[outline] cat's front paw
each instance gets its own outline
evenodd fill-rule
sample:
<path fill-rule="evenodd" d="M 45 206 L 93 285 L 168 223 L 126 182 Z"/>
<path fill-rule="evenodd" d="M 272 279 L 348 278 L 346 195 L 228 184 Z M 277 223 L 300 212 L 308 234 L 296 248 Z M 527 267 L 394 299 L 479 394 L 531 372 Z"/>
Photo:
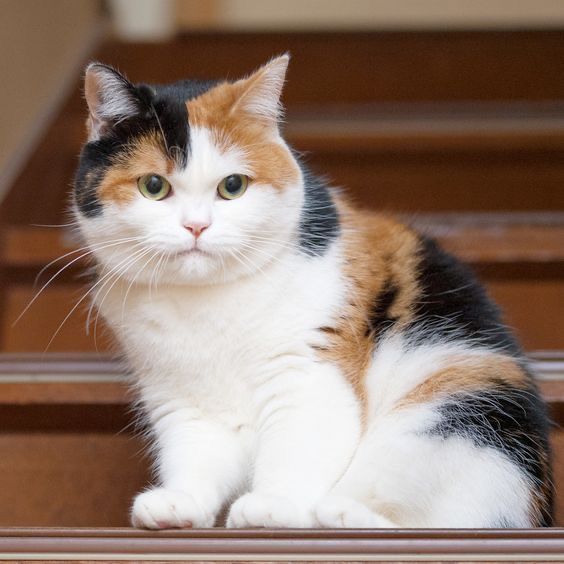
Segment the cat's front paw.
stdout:
<path fill-rule="evenodd" d="M 203 511 L 191 495 L 181 491 L 162 488 L 156 488 L 139 494 L 134 501 L 131 513 L 131 522 L 134 527 L 153 529 L 182 528 L 202 528 L 213 527 L 215 516 Z"/>
<path fill-rule="evenodd" d="M 254 493 L 247 493 L 237 500 L 232 506 L 227 519 L 227 527 L 235 528 L 258 527 L 273 527 L 298 528 L 311 527 L 313 523 L 311 512 L 303 509 L 293 502 L 283 497 L 258 494 Z"/>
<path fill-rule="evenodd" d="M 354 499 L 342 496 L 332 495 L 324 499 L 316 508 L 315 513 L 317 526 L 325 528 L 392 528 L 397 526 L 384 517 L 374 512 L 366 506 Z"/>

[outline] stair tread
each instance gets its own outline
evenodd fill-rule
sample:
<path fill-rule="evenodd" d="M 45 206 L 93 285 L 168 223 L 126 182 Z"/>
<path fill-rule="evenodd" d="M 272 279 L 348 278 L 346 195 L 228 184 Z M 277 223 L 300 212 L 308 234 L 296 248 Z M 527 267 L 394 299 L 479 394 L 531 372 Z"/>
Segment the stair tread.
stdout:
<path fill-rule="evenodd" d="M 208 559 L 213 555 L 216 560 L 240 560 L 245 554 L 249 560 L 256 560 L 257 556 L 264 560 L 287 558 L 326 559 L 334 554 L 339 559 L 346 555 L 347 560 L 386 555 L 393 559 L 403 556 L 441 554 L 443 558 L 450 556 L 457 558 L 462 554 L 475 554 L 479 560 L 487 555 L 497 557 L 510 555 L 528 558 L 533 555 L 538 559 L 545 555 L 549 559 L 564 552 L 563 529 L 480 530 L 412 529 L 381 530 L 359 529 L 246 529 L 236 530 L 223 528 L 165 531 L 144 531 L 132 529 L 80 529 L 62 528 L 42 529 L 0 528 L 0 553 L 16 556 L 21 554 L 47 560 L 55 554 L 59 560 L 61 555 L 78 560 L 96 555 L 96 559 L 133 558 L 142 554 L 144 560 L 165 560 L 183 555 Z"/>
<path fill-rule="evenodd" d="M 32 354 L 5 354 L 0 354 L 0 406 L 52 405 L 124 405 L 133 400 L 127 386 L 128 379 L 123 362 L 108 354 Z M 529 353 L 532 369 L 539 383 L 541 390 L 547 401 L 554 403 L 564 403 L 564 351 L 533 351 Z"/>

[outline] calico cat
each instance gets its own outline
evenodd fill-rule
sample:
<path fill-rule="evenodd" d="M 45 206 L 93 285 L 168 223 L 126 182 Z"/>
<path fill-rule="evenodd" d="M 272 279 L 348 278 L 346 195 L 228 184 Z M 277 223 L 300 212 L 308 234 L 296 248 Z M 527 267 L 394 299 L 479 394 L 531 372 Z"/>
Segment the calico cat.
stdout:
<path fill-rule="evenodd" d="M 228 509 L 227 527 L 520 527 L 552 525 L 552 493 L 547 415 L 519 346 L 503 324 L 498 311 L 469 271 L 430 240 L 392 217 L 353 209 L 344 196 L 310 173 L 280 135 L 281 94 L 289 57 L 283 54 L 245 78 L 233 82 L 188 80 L 165 86 L 134 85 L 113 68 L 95 62 L 86 69 L 85 94 L 89 109 L 89 138 L 81 153 L 74 191 L 74 210 L 81 234 L 95 255 L 98 277 L 92 288 L 94 303 L 114 331 L 134 373 L 142 407 L 152 432 L 159 486 L 139 494 L 132 505 L 133 526 L 154 528 L 214 526 L 223 507 Z"/>

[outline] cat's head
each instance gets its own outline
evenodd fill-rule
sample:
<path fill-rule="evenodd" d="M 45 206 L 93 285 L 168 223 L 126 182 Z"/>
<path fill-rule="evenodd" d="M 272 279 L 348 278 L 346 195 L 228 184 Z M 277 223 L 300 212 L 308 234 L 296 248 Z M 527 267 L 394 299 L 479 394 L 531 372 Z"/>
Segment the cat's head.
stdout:
<path fill-rule="evenodd" d="M 169 283 L 211 284 L 240 277 L 261 269 L 295 242 L 304 200 L 303 173 L 279 132 L 281 111 L 280 98 L 289 58 L 282 54 L 248 77 L 232 82 L 185 81 L 166 86 L 134 85 L 113 68 L 97 63 L 88 66 L 85 78 L 85 94 L 89 110 L 88 126 L 89 138 L 82 151 L 74 189 L 74 209 L 81 232 L 103 268 L 132 281 L 149 282 L 156 277 Z"/>

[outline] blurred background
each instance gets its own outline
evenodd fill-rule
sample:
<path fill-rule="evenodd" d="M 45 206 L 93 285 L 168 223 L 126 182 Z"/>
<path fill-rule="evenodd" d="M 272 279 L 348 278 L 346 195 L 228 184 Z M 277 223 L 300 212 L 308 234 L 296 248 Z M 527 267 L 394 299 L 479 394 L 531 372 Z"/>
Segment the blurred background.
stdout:
<path fill-rule="evenodd" d="M 292 54 L 284 100 L 287 110 L 286 137 L 306 158 L 312 168 L 346 189 L 359 205 L 400 214 L 434 237 L 474 268 L 506 312 L 506 317 L 533 358 L 557 421 L 564 401 L 564 10 L 561 0 L 0 0 L 0 68 L 4 70 L 0 98 L 0 423 L 0 447 L 12 454 L 0 461 L 0 473 L 8 482 L 0 494 L 0 524 L 125 525 L 129 497 L 148 480 L 147 461 L 139 456 L 139 442 L 131 438 L 130 418 L 119 369 L 113 360 L 111 338 L 101 322 L 86 331 L 87 291 L 78 252 L 41 271 L 45 265 L 75 248 L 66 212 L 77 156 L 85 136 L 86 110 L 80 88 L 84 65 L 93 59 L 116 66 L 133 81 L 166 82 L 184 78 L 238 78 L 285 50 Z M 66 264 L 22 318 L 13 324 L 37 291 Z M 51 484 L 61 493 L 53 500 Z"/>

